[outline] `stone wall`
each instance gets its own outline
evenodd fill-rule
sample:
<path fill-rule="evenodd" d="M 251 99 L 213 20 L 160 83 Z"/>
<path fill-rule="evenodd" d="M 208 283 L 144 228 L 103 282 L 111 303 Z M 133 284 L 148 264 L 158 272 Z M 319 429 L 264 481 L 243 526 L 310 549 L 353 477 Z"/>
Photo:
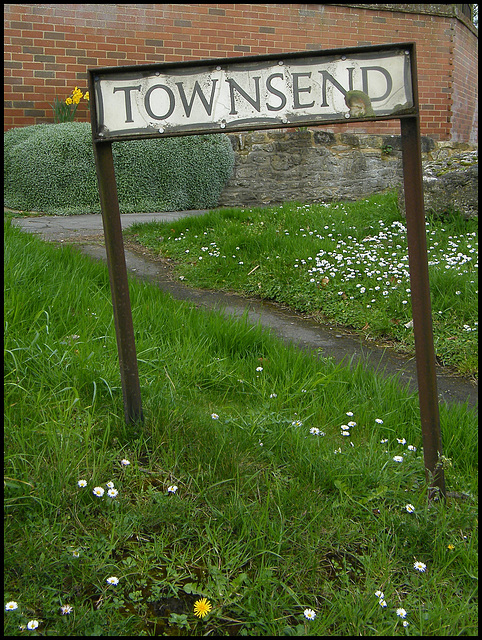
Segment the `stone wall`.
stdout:
<path fill-rule="evenodd" d="M 282 203 L 287 201 L 324 202 L 343 200 L 354 200 L 399 187 L 403 181 L 401 135 L 379 135 L 336 133 L 319 130 L 273 130 L 229 135 L 236 155 L 235 165 L 232 176 L 220 197 L 219 206 L 253 206 Z M 438 162 L 467 151 L 472 151 L 474 147 L 466 143 L 436 142 L 431 137 L 422 137 L 422 158 L 425 163 Z"/>

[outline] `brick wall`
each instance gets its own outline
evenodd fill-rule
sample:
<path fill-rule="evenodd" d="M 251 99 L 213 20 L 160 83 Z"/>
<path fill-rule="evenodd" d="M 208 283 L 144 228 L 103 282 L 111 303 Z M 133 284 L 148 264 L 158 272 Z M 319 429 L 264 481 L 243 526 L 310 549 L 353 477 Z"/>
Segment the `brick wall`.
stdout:
<path fill-rule="evenodd" d="M 140 64 L 346 47 L 409 41 L 417 42 L 422 134 L 441 140 L 476 141 L 476 112 L 477 30 L 457 15 L 456 5 L 192 4 L 8 4 L 4 5 L 4 24 L 5 94 L 4 129 L 53 121 L 52 103 L 56 97 L 64 100 L 75 86 L 86 91 L 87 76 L 86 69 L 90 67 Z M 327 130 L 399 134 L 399 121 L 337 125 Z M 88 111 L 83 100 L 78 107 L 76 120 L 88 120 Z"/>
<path fill-rule="evenodd" d="M 477 93 L 478 83 L 477 79 L 478 71 L 477 51 L 473 52 L 471 33 L 458 22 L 455 25 L 455 34 L 453 84 L 452 99 L 453 103 L 452 110 L 454 115 L 451 136 L 453 140 L 476 144 L 478 140 L 478 97 Z"/>

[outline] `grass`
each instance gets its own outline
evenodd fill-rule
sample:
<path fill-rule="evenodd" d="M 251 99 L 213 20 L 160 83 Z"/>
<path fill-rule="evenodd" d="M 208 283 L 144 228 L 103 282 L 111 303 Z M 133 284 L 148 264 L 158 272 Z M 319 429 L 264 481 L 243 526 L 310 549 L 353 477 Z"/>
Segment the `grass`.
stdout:
<path fill-rule="evenodd" d="M 466 493 L 466 498 L 428 504 L 417 397 L 393 382 L 357 367 L 341 367 L 290 348 L 245 319 L 235 321 L 177 302 L 150 284 L 132 280 L 130 287 L 145 419 L 144 425 L 125 426 L 107 269 L 65 246 L 56 247 L 5 223 L 5 548 L 4 587 L 6 604 L 4 635 L 18 636 L 28 623 L 43 635 L 445 635 L 477 635 L 477 422 L 475 412 L 464 405 L 440 406 L 448 490 Z M 194 604 L 204 596 L 213 607 L 204 619 L 194 616 Z M 119 491 L 115 497 L 108 496 L 108 481 Z M 93 494 L 95 486 L 106 490 L 102 498 Z M 313 621 L 303 615 L 308 608 L 316 612 Z M 418 572 L 413 563 L 423 562 L 427 570 Z"/>
<path fill-rule="evenodd" d="M 328 205 L 309 205 L 293 204 L 264 208 L 218 210 L 199 217 L 166 223 L 136 224 L 128 230 L 127 237 L 159 255 L 171 257 L 176 261 L 176 275 L 192 286 L 236 291 L 283 303 L 320 321 L 329 320 L 351 328 L 369 339 L 387 341 L 399 351 L 414 354 L 407 241 L 405 222 L 399 213 L 395 194 L 382 194 L 359 202 Z M 427 221 L 427 232 L 435 349 L 440 363 L 453 368 L 461 375 L 476 376 L 478 371 L 478 307 L 477 220 L 466 221 L 455 213 L 443 221 L 431 219 Z"/>

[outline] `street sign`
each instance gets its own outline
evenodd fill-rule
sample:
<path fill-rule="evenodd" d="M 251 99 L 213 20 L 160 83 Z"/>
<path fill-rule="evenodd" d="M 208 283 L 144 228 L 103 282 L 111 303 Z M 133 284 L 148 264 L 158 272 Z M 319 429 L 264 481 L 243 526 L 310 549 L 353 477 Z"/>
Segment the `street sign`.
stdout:
<path fill-rule="evenodd" d="M 143 421 L 141 396 L 119 208 L 112 153 L 112 143 L 117 141 L 199 134 L 357 122 L 400 119 L 413 321 L 425 469 L 431 497 L 446 495 L 442 453 L 428 269 L 422 176 L 420 130 L 415 43 L 403 43 L 335 50 L 136 66 L 90 69 L 91 123 L 114 313 L 126 423 Z"/>
<path fill-rule="evenodd" d="M 185 63 L 99 69 L 93 70 L 96 117 L 94 136 L 98 139 L 123 139 L 237 131 L 343 122 L 349 119 L 383 119 L 415 112 L 412 87 L 411 48 L 400 45 L 383 47 L 270 56 Z"/>

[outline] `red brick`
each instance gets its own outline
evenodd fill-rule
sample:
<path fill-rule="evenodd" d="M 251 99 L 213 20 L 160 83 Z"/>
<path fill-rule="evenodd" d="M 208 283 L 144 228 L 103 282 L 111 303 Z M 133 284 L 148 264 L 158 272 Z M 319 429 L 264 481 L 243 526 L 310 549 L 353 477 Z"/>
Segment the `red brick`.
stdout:
<path fill-rule="evenodd" d="M 373 10 L 340 5 L 325 5 L 321 12 L 318 5 L 263 5 L 257 4 L 215 5 L 167 4 L 163 5 L 109 5 L 107 10 L 89 5 L 7 5 L 5 15 L 5 61 L 24 66 L 26 72 L 34 70 L 34 53 L 27 57 L 20 47 L 27 45 L 43 48 L 43 55 L 54 56 L 55 62 L 38 61 L 45 72 L 54 72 L 70 79 L 72 66 L 81 74 L 95 60 L 97 64 L 111 66 L 119 61 L 137 64 L 149 61 L 209 58 L 280 52 L 333 48 L 368 42 L 379 43 L 416 40 L 417 44 L 423 132 L 449 136 L 458 126 L 457 135 L 467 135 L 473 119 L 458 106 L 451 125 L 442 126 L 451 107 L 454 90 L 465 97 L 472 115 L 477 100 L 475 71 L 476 67 L 474 36 L 460 21 L 442 17 Z M 378 122 L 378 130 L 397 130 L 393 122 Z M 22 68 L 12 66 L 7 72 L 22 79 Z M 30 99 L 33 85 L 38 93 L 41 88 L 31 84 L 24 88 Z M 161 46 L 149 46 L 149 41 L 162 40 Z M 375 124 L 365 126 L 363 130 L 377 130 Z M 424 117 L 430 115 L 437 120 L 432 122 Z M 53 86 L 54 79 L 48 78 L 49 85 Z M 30 80 L 24 73 L 25 85 Z M 351 125 L 342 125 L 348 131 Z"/>

